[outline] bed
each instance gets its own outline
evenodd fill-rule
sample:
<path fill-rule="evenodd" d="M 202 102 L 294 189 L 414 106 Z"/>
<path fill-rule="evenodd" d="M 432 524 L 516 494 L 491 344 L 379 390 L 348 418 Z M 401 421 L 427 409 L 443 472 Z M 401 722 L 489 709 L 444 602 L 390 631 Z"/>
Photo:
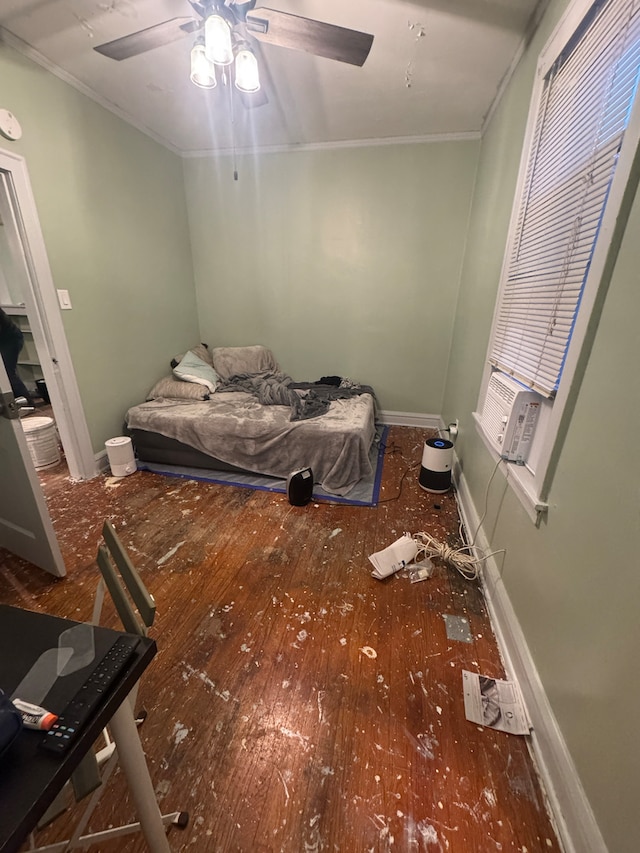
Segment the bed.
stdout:
<path fill-rule="evenodd" d="M 211 351 L 203 344 L 172 360 L 173 374 L 158 381 L 149 393 L 147 401 L 131 408 L 126 415 L 126 424 L 138 458 L 143 462 L 230 471 L 245 471 L 285 479 L 292 471 L 309 466 L 316 481 L 328 493 L 346 496 L 362 478 L 371 475 L 370 449 L 375 436 L 375 396 L 371 388 L 328 376 L 316 382 L 296 383 L 281 371 L 272 352 L 262 346 L 216 348 Z M 209 384 L 196 376 L 199 370 Z"/>

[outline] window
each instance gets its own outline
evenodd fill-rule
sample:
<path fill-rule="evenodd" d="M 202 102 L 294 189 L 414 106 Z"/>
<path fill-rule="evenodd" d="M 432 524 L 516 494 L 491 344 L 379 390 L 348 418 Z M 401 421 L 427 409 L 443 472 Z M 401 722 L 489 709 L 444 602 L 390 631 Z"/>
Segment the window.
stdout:
<path fill-rule="evenodd" d="M 492 372 L 501 370 L 540 395 L 542 412 L 525 470 L 516 477 L 538 512 L 544 508 L 541 499 L 548 488 L 553 447 L 580 351 L 585 344 L 586 324 L 598 291 L 603 285 L 604 261 L 611 245 L 612 229 L 629 175 L 629 166 L 621 162 L 624 136 L 630 136 L 630 148 L 637 146 L 637 120 L 630 124 L 640 73 L 640 3 L 636 0 L 599 0 L 589 6 L 582 0 L 575 0 L 542 55 L 534 93 L 524 154 L 491 338 L 482 401 Z"/>

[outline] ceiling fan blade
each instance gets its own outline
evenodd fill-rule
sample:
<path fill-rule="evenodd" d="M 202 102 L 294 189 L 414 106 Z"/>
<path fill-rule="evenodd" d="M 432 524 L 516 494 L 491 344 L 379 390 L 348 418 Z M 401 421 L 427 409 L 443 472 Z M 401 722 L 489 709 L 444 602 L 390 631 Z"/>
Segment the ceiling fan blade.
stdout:
<path fill-rule="evenodd" d="M 267 8 L 261 7 L 246 14 L 246 30 L 259 41 L 302 51 L 335 60 L 359 66 L 363 65 L 369 53 L 374 37 L 369 34 Z"/>
<path fill-rule="evenodd" d="M 193 33 L 202 26 L 202 22 L 188 17 L 175 18 L 103 44 L 97 46 L 93 49 L 109 58 L 120 61 L 164 45 L 177 41 L 189 33 Z"/>

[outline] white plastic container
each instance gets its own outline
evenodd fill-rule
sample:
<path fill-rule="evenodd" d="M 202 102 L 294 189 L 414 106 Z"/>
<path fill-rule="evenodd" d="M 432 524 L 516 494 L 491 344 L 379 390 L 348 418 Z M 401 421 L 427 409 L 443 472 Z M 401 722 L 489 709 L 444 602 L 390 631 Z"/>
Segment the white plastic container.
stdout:
<path fill-rule="evenodd" d="M 61 458 L 59 442 L 54 420 L 49 417 L 28 417 L 21 421 L 32 460 L 36 469 L 45 469 L 59 464 Z"/>
<path fill-rule="evenodd" d="M 105 446 L 112 474 L 115 477 L 123 477 L 135 472 L 137 467 L 132 445 L 131 438 L 123 436 L 119 436 L 106 441 Z"/>

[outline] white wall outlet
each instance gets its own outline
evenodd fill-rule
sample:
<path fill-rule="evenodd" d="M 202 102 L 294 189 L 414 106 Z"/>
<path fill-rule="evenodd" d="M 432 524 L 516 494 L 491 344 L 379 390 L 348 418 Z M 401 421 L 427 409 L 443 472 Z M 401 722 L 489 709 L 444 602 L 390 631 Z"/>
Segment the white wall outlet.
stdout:
<path fill-rule="evenodd" d="M 57 292 L 59 304 L 61 309 L 66 310 L 72 309 L 72 306 L 68 290 L 62 290 L 58 289 Z"/>

